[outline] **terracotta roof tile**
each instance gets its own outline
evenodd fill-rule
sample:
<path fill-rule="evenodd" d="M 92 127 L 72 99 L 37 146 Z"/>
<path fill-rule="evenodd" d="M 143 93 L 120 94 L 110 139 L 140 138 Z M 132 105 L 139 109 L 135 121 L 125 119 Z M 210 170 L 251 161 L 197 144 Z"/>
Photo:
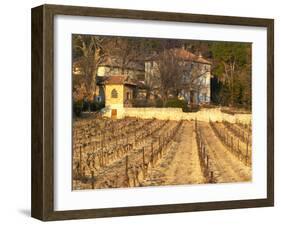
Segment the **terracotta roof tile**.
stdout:
<path fill-rule="evenodd" d="M 111 76 L 106 79 L 105 84 L 124 84 L 124 83 L 127 78 L 126 76 L 118 75 L 114 75 L 116 76 Z"/>
<path fill-rule="evenodd" d="M 180 48 L 176 48 L 172 49 L 169 49 L 170 53 L 172 53 L 177 57 L 183 60 L 190 61 L 192 61 L 205 64 L 212 64 L 211 62 L 205 59 L 201 56 L 198 56 L 184 49 Z M 148 60 L 157 60 L 157 57 L 160 55 L 153 54 L 155 55 L 153 55 L 146 59 Z"/>
<path fill-rule="evenodd" d="M 198 63 L 211 64 L 211 62 L 205 59 L 201 56 L 198 56 L 184 49 L 180 48 L 177 48 L 169 50 L 171 51 L 178 57 L 184 60 L 198 62 Z"/>
<path fill-rule="evenodd" d="M 107 84 L 123 84 L 136 86 L 137 84 L 133 81 L 127 76 L 123 75 L 113 75 L 115 76 L 110 76 L 106 78 L 104 83 Z"/>

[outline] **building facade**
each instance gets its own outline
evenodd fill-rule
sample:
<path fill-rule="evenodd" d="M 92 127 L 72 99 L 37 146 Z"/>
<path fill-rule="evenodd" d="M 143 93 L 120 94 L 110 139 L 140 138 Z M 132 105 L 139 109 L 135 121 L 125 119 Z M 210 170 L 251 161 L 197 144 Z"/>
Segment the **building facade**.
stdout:
<path fill-rule="evenodd" d="M 96 84 L 97 84 L 94 95 L 95 101 L 105 103 L 106 116 L 114 118 L 122 118 L 124 113 L 124 108 L 133 106 L 133 102 L 134 98 L 147 99 L 147 92 L 151 92 L 149 97 L 154 98 L 161 98 L 160 85 L 161 87 L 161 79 L 159 67 L 162 53 L 158 53 L 148 58 L 141 63 L 133 63 L 129 64 L 125 67 L 121 67 L 117 61 L 111 59 L 101 64 L 98 68 L 96 76 Z M 181 69 L 179 75 L 174 78 L 178 80 L 177 86 L 178 92 L 176 97 L 185 101 L 190 104 L 209 104 L 211 100 L 211 62 L 186 50 L 181 48 L 167 50 L 171 57 L 176 59 L 175 61 Z M 78 60 L 73 65 L 73 76 L 82 76 L 83 73 Z"/>
<path fill-rule="evenodd" d="M 108 57 L 104 62 L 99 65 L 97 73 L 97 76 L 111 76 L 122 75 L 127 76 L 131 79 L 135 80 L 142 81 L 144 80 L 145 70 L 144 71 L 144 66 L 143 62 L 131 61 L 124 65 L 121 61 L 117 59 L 112 57 Z"/>
<path fill-rule="evenodd" d="M 108 77 L 108 79 L 104 81 L 105 93 L 105 116 L 107 116 L 113 118 L 122 118 L 124 114 L 124 107 L 132 107 L 132 104 L 134 93 L 136 90 L 137 85 L 131 81 L 129 77 L 128 76 L 120 75 L 114 75 L 116 76 L 112 76 Z"/>
<path fill-rule="evenodd" d="M 178 99 L 185 99 L 188 103 L 195 104 L 209 104 L 211 100 L 211 62 L 205 59 L 200 55 L 198 56 L 184 49 L 180 48 L 170 49 L 168 54 L 176 59 L 175 61 L 181 69 L 180 71 L 181 75 L 179 76 L 175 76 L 175 79 L 180 79 L 178 87 L 181 89 L 178 95 Z M 159 67 L 163 52 L 152 56 L 146 59 L 145 64 L 145 83 L 153 92 L 151 96 L 160 95 L 160 79 L 161 79 Z"/>

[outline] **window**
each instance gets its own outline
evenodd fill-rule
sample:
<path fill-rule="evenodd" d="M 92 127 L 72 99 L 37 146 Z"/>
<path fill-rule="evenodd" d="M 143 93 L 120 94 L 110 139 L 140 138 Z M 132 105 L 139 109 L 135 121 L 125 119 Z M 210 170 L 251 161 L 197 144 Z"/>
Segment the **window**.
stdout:
<path fill-rule="evenodd" d="M 111 98 L 118 98 L 118 91 L 117 93 L 116 89 L 113 89 L 111 92 Z"/>

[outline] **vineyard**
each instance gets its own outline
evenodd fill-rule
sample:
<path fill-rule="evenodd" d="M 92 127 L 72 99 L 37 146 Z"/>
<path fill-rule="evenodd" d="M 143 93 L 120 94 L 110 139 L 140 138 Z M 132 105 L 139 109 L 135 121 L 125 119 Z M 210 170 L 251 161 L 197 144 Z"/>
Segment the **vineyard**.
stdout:
<path fill-rule="evenodd" d="M 179 121 L 148 119 L 128 118 L 117 120 L 98 118 L 94 119 L 81 119 L 74 122 L 73 129 L 73 190 L 148 186 L 159 185 L 168 185 L 191 184 L 236 182 L 251 181 L 252 154 L 251 135 L 251 126 L 238 122 L 234 124 L 226 121 L 220 122 L 213 122 L 189 121 L 183 120 Z"/>

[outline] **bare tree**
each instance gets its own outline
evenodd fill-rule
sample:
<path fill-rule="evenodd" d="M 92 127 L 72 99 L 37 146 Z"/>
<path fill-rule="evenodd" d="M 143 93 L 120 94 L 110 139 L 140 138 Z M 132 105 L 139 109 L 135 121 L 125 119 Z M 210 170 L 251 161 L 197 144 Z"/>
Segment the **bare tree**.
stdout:
<path fill-rule="evenodd" d="M 141 40 L 133 38 L 124 38 L 119 37 L 112 39 L 111 46 L 109 54 L 113 58 L 120 68 L 122 74 L 125 74 L 125 69 L 127 68 L 133 63 L 139 60 L 142 54 L 140 46 L 141 44 Z"/>
<path fill-rule="evenodd" d="M 181 64 L 183 75 L 182 73 L 182 78 L 181 89 L 190 94 L 193 92 L 197 93 L 197 99 L 199 94 L 200 92 L 201 94 L 202 89 L 206 87 L 206 77 L 207 75 L 210 71 L 210 66 L 208 65 L 197 62 L 190 61 L 186 61 Z M 191 102 L 193 98 L 194 97 L 191 97 Z"/>
<path fill-rule="evenodd" d="M 159 74 L 159 90 L 163 100 L 165 104 L 168 98 L 169 94 L 175 94 L 176 90 L 178 90 L 179 87 L 181 83 L 181 77 L 183 72 L 183 68 L 181 65 L 182 63 L 180 59 L 176 56 L 175 55 L 173 51 L 168 50 L 164 49 L 164 51 L 160 54 L 159 55 L 157 60 L 156 61 L 156 67 Z"/>
<path fill-rule="evenodd" d="M 158 57 L 156 61 L 157 69 L 159 76 L 159 80 L 157 81 L 153 80 L 152 82 L 160 84 L 159 90 L 165 103 L 169 95 L 176 97 L 183 91 L 186 93 L 190 93 L 194 92 L 198 94 L 200 93 L 202 89 L 206 87 L 206 76 L 209 71 L 210 73 L 210 65 L 205 64 L 195 61 L 195 59 L 188 59 L 180 56 L 177 51 L 175 51 L 172 49 L 169 50 L 165 49 Z"/>
<path fill-rule="evenodd" d="M 220 79 L 223 83 L 227 83 L 229 87 L 230 91 L 230 96 L 229 101 L 230 105 L 235 105 L 235 87 L 237 84 L 238 78 L 242 71 L 246 69 L 251 63 L 251 46 L 240 43 L 232 43 L 216 42 L 211 45 L 212 56 L 215 60 L 214 62 L 216 63 L 215 72 L 220 75 Z M 250 72 L 248 76 L 250 78 Z M 251 86 L 251 81 L 250 84 Z"/>
<path fill-rule="evenodd" d="M 94 96 L 96 88 L 96 77 L 97 71 L 99 66 L 106 56 L 106 52 L 103 46 L 104 39 L 103 37 L 87 35 L 73 35 L 73 46 L 74 56 L 79 56 L 79 60 L 83 78 L 81 82 L 85 84 L 86 93 L 86 97 L 88 100 L 92 100 Z"/>

